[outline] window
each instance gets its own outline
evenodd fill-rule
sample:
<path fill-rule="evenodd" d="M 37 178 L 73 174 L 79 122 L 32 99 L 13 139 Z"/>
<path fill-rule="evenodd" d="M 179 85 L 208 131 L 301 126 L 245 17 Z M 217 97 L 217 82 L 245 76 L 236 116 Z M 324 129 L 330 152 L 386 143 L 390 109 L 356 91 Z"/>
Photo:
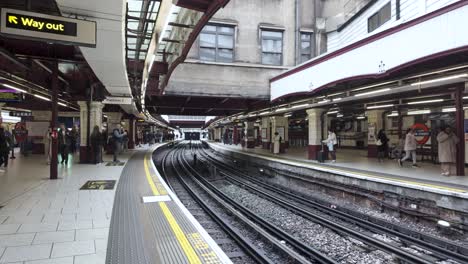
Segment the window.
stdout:
<path fill-rule="evenodd" d="M 312 58 L 312 52 L 313 44 L 312 33 L 306 33 L 302 32 L 301 35 L 301 44 L 300 59 L 300 63 L 302 63 Z"/>
<path fill-rule="evenodd" d="M 227 62 L 233 62 L 234 58 L 234 26 L 216 25 L 206 25 L 200 34 L 199 49 L 199 56 L 200 60 L 206 61 Z"/>
<path fill-rule="evenodd" d="M 391 19 L 391 2 L 389 2 L 377 12 L 368 19 L 368 31 L 369 33 L 373 31 Z"/>
<path fill-rule="evenodd" d="M 271 65 L 282 65 L 282 52 L 283 32 L 279 31 L 271 31 L 262 29 L 261 34 L 262 56 L 262 64 Z"/>

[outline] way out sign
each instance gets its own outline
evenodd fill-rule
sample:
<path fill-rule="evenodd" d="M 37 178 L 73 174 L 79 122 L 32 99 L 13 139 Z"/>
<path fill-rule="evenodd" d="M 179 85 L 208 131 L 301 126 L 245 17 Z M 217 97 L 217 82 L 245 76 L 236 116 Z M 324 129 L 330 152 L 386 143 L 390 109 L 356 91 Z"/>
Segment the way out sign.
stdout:
<path fill-rule="evenodd" d="M 90 21 L 67 18 L 59 16 L 53 16 L 44 14 L 11 9 L 5 8 L 1 8 L 0 33 L 15 37 L 46 41 L 83 46 L 94 47 L 96 46 L 96 24 L 94 21 Z"/>

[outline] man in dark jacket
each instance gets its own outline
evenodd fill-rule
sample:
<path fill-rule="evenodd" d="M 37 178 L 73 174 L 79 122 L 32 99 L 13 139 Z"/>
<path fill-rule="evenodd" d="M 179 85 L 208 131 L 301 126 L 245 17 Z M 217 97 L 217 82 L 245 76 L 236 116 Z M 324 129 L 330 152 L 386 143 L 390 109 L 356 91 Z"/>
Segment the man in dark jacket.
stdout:
<path fill-rule="evenodd" d="M 121 125 L 119 124 L 118 123 L 116 127 L 113 131 L 113 133 L 112 135 L 114 143 L 113 146 L 114 146 L 113 153 L 113 161 L 116 162 L 120 162 L 118 159 L 118 155 L 121 149 L 123 141 L 123 137 L 127 135 L 126 134 L 122 129 Z"/>
<path fill-rule="evenodd" d="M 58 141 L 59 151 L 61 155 L 61 162 L 63 165 L 63 163 L 67 164 L 68 162 L 68 158 L 70 143 L 70 134 L 63 123 L 61 124 L 60 125 L 60 129 L 58 133 Z"/>

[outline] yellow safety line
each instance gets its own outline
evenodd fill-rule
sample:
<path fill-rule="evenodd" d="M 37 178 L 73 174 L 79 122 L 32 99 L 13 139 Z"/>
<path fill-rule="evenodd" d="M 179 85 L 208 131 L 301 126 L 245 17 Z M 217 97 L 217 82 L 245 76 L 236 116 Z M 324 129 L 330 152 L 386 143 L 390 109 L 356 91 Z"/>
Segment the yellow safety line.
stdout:
<path fill-rule="evenodd" d="M 200 264 L 202 263 L 191 244 L 189 242 L 185 234 L 177 222 L 170 210 L 167 206 L 165 202 L 159 202 L 160 207 L 169 224 L 179 243 L 188 259 L 191 264 Z M 157 188 L 151 176 L 148 165 L 147 156 L 145 156 L 144 161 L 145 174 L 152 191 L 154 195 L 161 195 Z"/>

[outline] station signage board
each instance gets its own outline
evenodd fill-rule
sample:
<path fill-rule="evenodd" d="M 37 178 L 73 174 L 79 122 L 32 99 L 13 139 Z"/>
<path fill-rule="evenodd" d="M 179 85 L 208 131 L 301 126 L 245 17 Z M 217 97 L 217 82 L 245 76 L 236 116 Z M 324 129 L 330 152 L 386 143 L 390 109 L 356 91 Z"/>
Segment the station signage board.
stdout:
<path fill-rule="evenodd" d="M 39 13 L 12 9 L 2 8 L 0 15 L 0 33 L 15 37 L 52 42 L 82 46 L 92 47 L 96 46 L 96 23 L 97 22 L 49 15 Z"/>
<path fill-rule="evenodd" d="M 28 117 L 32 116 L 32 112 L 16 111 L 10 111 L 9 114 L 10 116 L 15 117 Z"/>
<path fill-rule="evenodd" d="M 22 94 L 14 90 L 6 89 L 0 89 L 0 102 L 17 102 L 21 101 L 23 97 Z"/>
<path fill-rule="evenodd" d="M 113 104 L 124 105 L 128 105 L 132 104 L 132 98 L 130 97 L 106 97 L 106 99 L 102 102 L 105 104 Z"/>

